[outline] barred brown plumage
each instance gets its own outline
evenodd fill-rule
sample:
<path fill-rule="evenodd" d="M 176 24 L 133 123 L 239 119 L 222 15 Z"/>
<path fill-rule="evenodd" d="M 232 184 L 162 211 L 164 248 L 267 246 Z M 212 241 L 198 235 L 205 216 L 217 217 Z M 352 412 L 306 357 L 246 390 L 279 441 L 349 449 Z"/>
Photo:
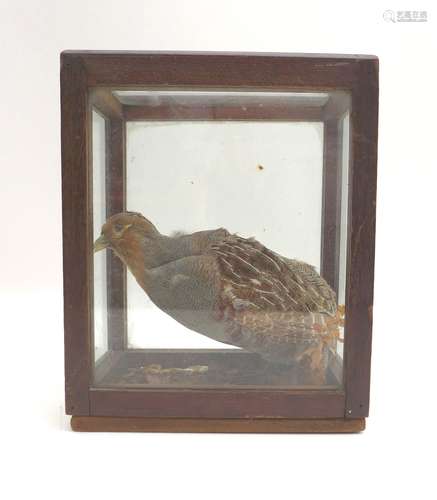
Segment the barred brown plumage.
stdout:
<path fill-rule="evenodd" d="M 103 226 L 101 237 L 95 242 L 95 251 L 110 247 L 128 267 L 140 285 L 158 307 L 188 328 L 217 340 L 260 354 L 264 358 L 274 363 L 291 364 L 307 358 L 315 372 L 319 372 L 322 381 L 326 370 L 328 343 L 339 336 L 339 329 L 343 322 L 342 309 L 338 311 L 335 293 L 313 267 L 303 262 L 283 257 L 252 238 L 247 239 L 220 229 L 168 237 L 160 234 L 156 227 L 140 214 L 130 212 L 113 215 Z"/>
<path fill-rule="evenodd" d="M 285 258 L 267 248 L 253 238 L 247 239 L 234 235 L 230 235 L 211 246 L 211 252 L 216 256 L 222 278 L 222 291 L 218 305 L 219 310 L 226 319 L 233 342 L 249 350 L 263 353 L 264 357 L 279 362 L 287 362 L 311 352 L 309 348 L 321 349 L 328 340 L 338 336 L 338 327 L 342 324 L 337 315 L 336 297 L 334 292 L 312 266 L 296 260 Z"/>

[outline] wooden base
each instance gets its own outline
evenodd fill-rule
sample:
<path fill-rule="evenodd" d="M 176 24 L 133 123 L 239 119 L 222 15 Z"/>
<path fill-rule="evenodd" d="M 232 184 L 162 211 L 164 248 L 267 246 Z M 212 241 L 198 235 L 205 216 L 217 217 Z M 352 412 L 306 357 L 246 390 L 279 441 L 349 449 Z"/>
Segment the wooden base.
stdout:
<path fill-rule="evenodd" d="M 355 433 L 365 430 L 365 418 L 351 419 L 279 419 L 268 418 L 250 419 L 213 419 L 179 418 L 150 418 L 116 417 L 75 416 L 71 417 L 71 427 L 74 431 L 85 432 L 161 432 L 184 433 Z"/>

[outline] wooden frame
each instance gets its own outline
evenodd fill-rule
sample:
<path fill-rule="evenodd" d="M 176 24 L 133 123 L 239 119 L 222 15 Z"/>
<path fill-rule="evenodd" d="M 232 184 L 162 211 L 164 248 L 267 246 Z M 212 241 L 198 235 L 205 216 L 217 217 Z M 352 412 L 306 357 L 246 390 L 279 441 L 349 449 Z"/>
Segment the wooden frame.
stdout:
<path fill-rule="evenodd" d="M 351 419 L 300 419 L 262 418 L 253 419 L 245 418 L 235 419 L 231 418 L 221 419 L 203 419 L 199 423 L 199 419 L 181 418 L 149 418 L 127 417 L 87 417 L 73 416 L 71 420 L 72 430 L 86 432 L 142 432 L 203 433 L 307 433 L 350 433 L 363 431 L 365 427 L 365 418 Z"/>
<path fill-rule="evenodd" d="M 368 415 L 369 398 L 376 186 L 378 82 L 378 62 L 374 56 L 264 54 L 142 53 L 80 52 L 67 51 L 61 54 L 62 158 L 64 271 L 66 412 L 77 417 L 127 417 L 146 418 L 141 428 L 156 429 L 156 419 L 197 419 L 198 429 L 211 429 L 211 419 L 241 419 L 252 424 L 243 428 L 265 432 L 269 427 L 258 423 L 263 419 L 300 420 L 315 419 L 338 424 L 317 427 L 318 431 L 341 430 L 338 422 L 344 422 L 344 429 L 359 430 L 363 429 L 362 419 Z M 337 280 L 339 224 L 338 161 L 344 100 L 335 98 L 345 91 L 351 98 L 351 143 L 347 254 L 346 329 L 343 388 L 337 390 L 244 388 L 146 389 L 121 389 L 95 387 L 93 383 L 92 238 L 92 191 L 90 159 L 90 110 L 94 107 L 106 117 L 108 139 L 107 162 L 108 192 L 122 195 L 110 197 L 107 215 L 120 211 L 125 207 L 125 120 L 174 118 L 175 110 L 161 111 L 155 117 L 148 107 L 122 105 L 107 89 L 163 88 L 191 89 L 246 89 L 264 91 L 329 91 L 333 97 L 326 105 L 316 108 L 276 109 L 275 120 L 323 120 L 326 139 L 324 161 L 322 273 L 334 288 L 339 289 Z M 102 374 L 122 357 L 126 347 L 126 274 L 117 260 L 110 258 L 108 262 L 108 303 L 112 312 L 108 320 L 110 336 L 110 352 L 99 369 Z M 243 117 L 231 108 L 205 112 L 204 108 L 194 111 L 198 119 L 263 119 L 264 114 L 248 106 Z M 181 107 L 176 111 L 180 119 L 192 118 L 193 109 Z M 285 424 L 280 429 L 299 430 L 297 425 Z M 138 430 L 138 420 L 131 420 L 131 427 Z M 306 433 L 310 427 L 303 423 L 299 429 Z M 217 425 L 217 429 L 229 430 L 229 426 Z"/>

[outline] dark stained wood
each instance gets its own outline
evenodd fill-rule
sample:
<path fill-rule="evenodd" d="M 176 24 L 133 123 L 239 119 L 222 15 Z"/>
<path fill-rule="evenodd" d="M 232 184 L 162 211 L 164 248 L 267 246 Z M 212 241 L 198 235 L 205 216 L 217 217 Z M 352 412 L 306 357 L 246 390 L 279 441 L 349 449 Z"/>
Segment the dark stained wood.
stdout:
<path fill-rule="evenodd" d="M 295 54 L 283 55 L 271 54 L 175 53 L 156 52 L 152 53 L 126 53 L 78 52 L 85 65 L 89 86 L 136 87 L 146 86 L 185 87 L 219 88 L 224 86 L 233 88 L 288 89 L 292 88 L 312 90 L 350 88 L 357 83 L 357 63 L 367 59 L 360 56 L 328 56 L 320 57 Z"/>
<path fill-rule="evenodd" d="M 349 218 L 349 230 L 350 236 L 347 268 L 348 284 L 346 295 L 345 356 L 346 416 L 353 418 L 368 416 L 369 406 L 370 374 L 374 269 L 377 163 L 378 103 L 378 60 L 361 61 L 357 70 L 358 84 L 352 89 L 352 108 L 351 119 L 352 141 L 352 155 L 349 200 L 350 211 Z"/>
<path fill-rule="evenodd" d="M 314 106 L 300 107 L 291 106 L 287 107 L 283 106 L 279 107 L 270 106 L 256 107 L 241 107 L 221 106 L 215 107 L 201 106 L 197 107 L 187 106 L 139 106 L 123 105 L 123 111 L 126 121 L 157 120 L 161 121 L 169 120 L 173 121 L 184 120 L 200 120 L 204 121 L 217 120 L 257 120 L 280 121 L 322 121 L 322 116 L 323 108 Z"/>
<path fill-rule="evenodd" d="M 90 393 L 91 409 L 91 414 L 95 416 L 119 416 L 211 418 L 339 418 L 344 416 L 345 397 L 343 391 L 291 390 L 261 389 L 251 390 L 228 388 L 218 389 L 184 389 L 180 388 L 170 389 L 92 389 Z"/>
<path fill-rule="evenodd" d="M 112 118 L 107 121 L 107 133 L 106 196 L 106 214 L 107 218 L 115 214 L 126 210 L 126 136 L 125 121 L 118 118 Z M 113 252 L 107 252 L 107 280 L 108 328 L 108 349 L 123 350 L 127 348 L 127 299 L 126 268 Z"/>
<path fill-rule="evenodd" d="M 66 414 L 89 415 L 89 403 L 88 392 L 91 373 L 91 326 L 92 322 L 91 293 L 92 261 L 91 263 L 92 220 L 90 216 L 89 176 L 87 167 L 89 134 L 88 109 L 86 86 L 86 76 L 80 57 L 71 55 L 61 59 L 61 108 L 63 228 L 64 308 L 65 370 Z"/>
<path fill-rule="evenodd" d="M 161 432 L 184 433 L 356 433 L 365 430 L 365 418 L 351 419 L 277 419 L 209 419 L 195 418 L 191 419 L 185 418 L 146 418 L 124 417 L 78 417 L 71 417 L 71 429 L 80 432 Z"/>
<path fill-rule="evenodd" d="M 322 234 L 321 257 L 321 274 L 336 293 L 338 296 L 339 274 L 340 240 L 341 224 L 341 195 L 342 155 L 342 144 L 343 136 L 342 121 L 337 118 L 332 118 L 324 121 L 324 140 L 322 206 Z"/>

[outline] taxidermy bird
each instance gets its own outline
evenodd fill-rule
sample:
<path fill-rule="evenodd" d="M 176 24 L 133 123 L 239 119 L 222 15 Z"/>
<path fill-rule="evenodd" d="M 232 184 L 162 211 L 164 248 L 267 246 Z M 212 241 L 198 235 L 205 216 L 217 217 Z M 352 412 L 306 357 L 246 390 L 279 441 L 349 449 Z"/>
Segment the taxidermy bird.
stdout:
<path fill-rule="evenodd" d="M 319 372 L 322 381 L 327 361 L 327 346 L 338 334 L 342 321 L 342 311 L 338 311 L 335 293 L 313 267 L 303 262 L 282 257 L 252 238 L 247 239 L 230 233 L 222 228 L 169 237 L 161 234 L 155 226 L 140 213 L 125 212 L 114 215 L 107 220 L 94 246 L 95 253 L 108 247 L 121 259 L 156 306 L 186 327 L 215 340 L 256 353 L 271 363 L 290 365 L 305 359 L 313 371 Z"/>

